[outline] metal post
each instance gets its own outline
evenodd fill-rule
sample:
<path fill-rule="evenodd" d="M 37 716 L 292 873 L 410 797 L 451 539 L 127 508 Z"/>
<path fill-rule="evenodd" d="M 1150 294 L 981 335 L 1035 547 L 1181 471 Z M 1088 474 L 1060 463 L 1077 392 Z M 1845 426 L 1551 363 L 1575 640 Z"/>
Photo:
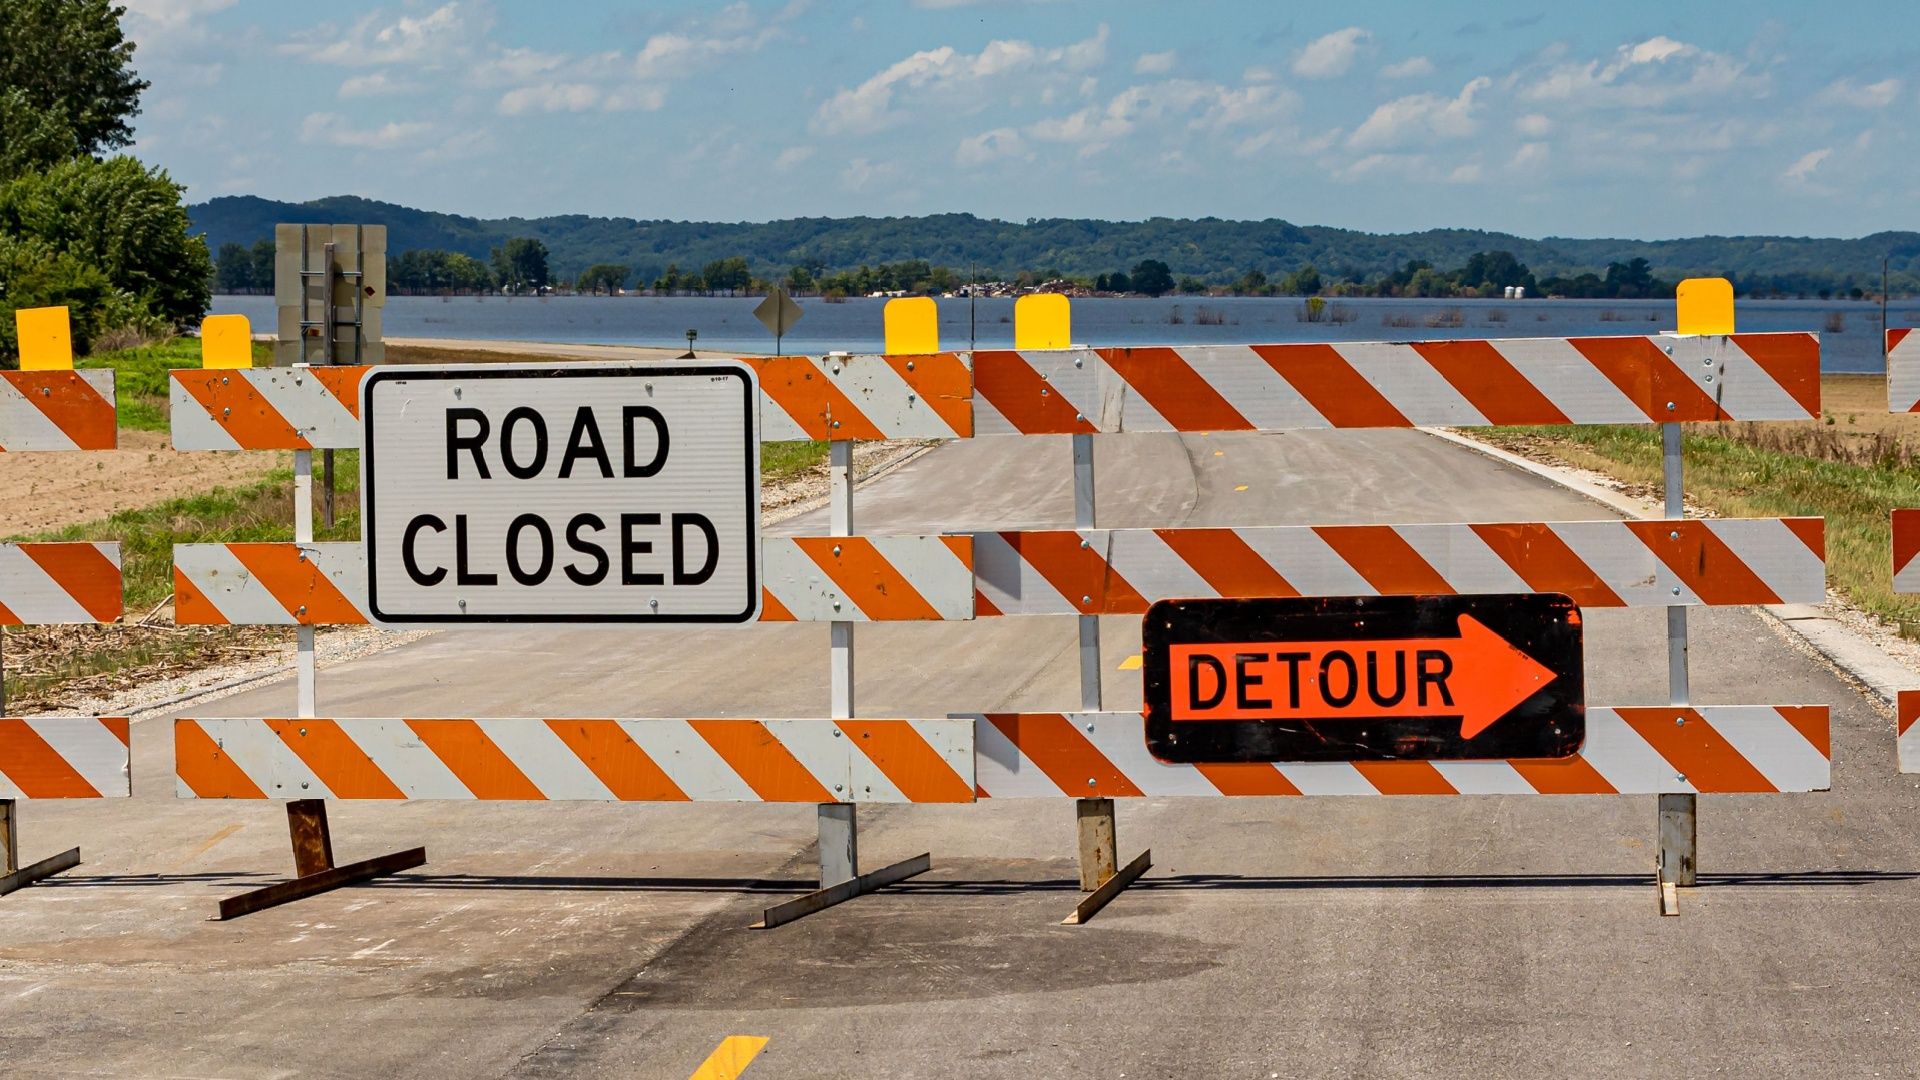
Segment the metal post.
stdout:
<path fill-rule="evenodd" d="M 331 242 L 324 245 L 323 292 L 323 365 L 331 365 L 335 362 L 337 325 L 337 315 L 335 305 L 335 263 L 336 245 Z M 323 521 L 329 529 L 335 522 L 334 503 L 334 451 L 330 448 L 323 451 Z"/>
<path fill-rule="evenodd" d="M 297 715 L 302 718 L 314 718 L 317 709 L 316 690 L 315 629 L 310 623 L 297 626 Z M 297 449 L 294 453 L 294 541 L 299 544 L 311 544 L 313 540 L 312 451 Z"/>
<path fill-rule="evenodd" d="M 1677 915 L 1677 901 L 1668 892 L 1668 887 L 1695 886 L 1697 879 L 1697 796 L 1688 792 L 1659 795 L 1659 846 L 1658 879 L 1662 889 L 1663 911 Z M 1687 608 L 1675 606 L 1667 608 L 1670 702 L 1678 707 L 1690 704 Z M 1681 424 L 1665 423 L 1662 427 L 1666 519 L 1677 520 L 1684 518 L 1684 479 Z"/>
<path fill-rule="evenodd" d="M 822 889 L 858 878 L 856 807 L 850 803 L 819 805 L 818 810 L 820 882 Z M 830 622 L 831 714 L 836 720 L 854 716 L 854 623 Z M 853 441 L 838 440 L 830 442 L 830 536 L 850 536 L 853 532 Z"/>
<path fill-rule="evenodd" d="M 1078 865 L 1081 891 L 1091 893 L 1100 887 L 1117 869 L 1117 827 L 1114 803 L 1110 798 L 1076 799 L 1076 818 L 1078 825 Z M 1078 629 L 1081 709 L 1089 713 L 1103 709 L 1099 616 L 1086 613 L 1078 617 Z M 1075 528 L 1081 531 L 1096 528 L 1096 473 L 1092 434 L 1071 435 L 1073 459 Z"/>

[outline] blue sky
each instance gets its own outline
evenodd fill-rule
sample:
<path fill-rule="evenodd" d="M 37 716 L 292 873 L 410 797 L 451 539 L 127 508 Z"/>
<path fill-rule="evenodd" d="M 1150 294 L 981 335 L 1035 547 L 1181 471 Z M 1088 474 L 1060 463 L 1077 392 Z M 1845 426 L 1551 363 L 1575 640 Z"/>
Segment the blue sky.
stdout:
<path fill-rule="evenodd" d="M 1660 237 L 1709 233 L 1857 234 L 1920 227 L 1920 6 L 1911 0 L 1470 4 L 1381 0 L 1365 4 L 987 0 L 744 0 L 729 4 L 567 4 L 437 0 L 301 5 L 263 0 L 123 0 L 148 91 L 134 151 L 189 185 L 191 199 L 247 193 L 291 200 L 346 193 L 477 216 L 584 214 L 703 220 L 970 212 L 997 217 L 1270 217 L 1383 231 L 1466 226 L 1537 235 Z"/>

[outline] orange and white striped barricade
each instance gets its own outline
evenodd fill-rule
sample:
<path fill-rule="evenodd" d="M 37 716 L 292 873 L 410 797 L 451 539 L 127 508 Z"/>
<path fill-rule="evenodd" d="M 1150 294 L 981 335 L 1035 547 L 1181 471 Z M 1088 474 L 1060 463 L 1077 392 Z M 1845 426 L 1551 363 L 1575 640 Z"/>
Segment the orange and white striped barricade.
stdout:
<path fill-rule="evenodd" d="M 1885 339 L 1890 411 L 1894 413 L 1920 413 L 1920 336 L 1910 328 L 1888 328 Z M 1920 593 L 1920 519 L 1920 509 L 1896 509 L 1891 514 L 1892 591 L 1905 594 Z M 1916 730 L 1915 718 L 1920 716 L 1920 690 L 1899 690 L 1896 697 L 1896 739 L 1899 771 L 1920 774 L 1920 730 Z"/>
<path fill-rule="evenodd" d="M 1456 594 L 1565 593 L 1583 607 L 1817 604 L 1824 599 L 1824 521 L 1817 518 L 1259 527 L 1000 532 L 975 533 L 977 615 L 1080 614 L 1143 614 L 1157 599 Z"/>
<path fill-rule="evenodd" d="M 964 536 L 883 536 L 762 538 L 760 545 L 762 593 L 759 621 L 865 622 L 966 620 L 974 615 L 973 538 Z M 195 625 L 349 625 L 373 622 L 367 609 L 366 560 L 360 544 L 348 542 L 304 544 L 257 542 L 179 545 L 173 550 L 177 622 Z"/>
<path fill-rule="evenodd" d="M 1818 338 L 1805 332 L 1708 336 L 1628 337 L 1154 347 L 974 352 L 975 434 L 1043 434 L 1168 431 L 1190 432 L 1513 425 L 1623 424 L 1806 419 L 1818 417 Z"/>
<path fill-rule="evenodd" d="M 1165 797 L 1169 796 L 1733 794 L 1825 791 L 1831 786 L 1828 707 L 1669 706 L 1588 708 L 1586 742 L 1576 756 L 1559 759 L 1168 764 L 1147 753 L 1138 713 L 988 714 L 976 716 L 976 781 L 980 798 L 1061 797 Z"/>
<path fill-rule="evenodd" d="M 22 868 L 18 854 L 18 802 L 22 800 L 127 797 L 130 793 L 127 718 L 43 716 L 0 718 L 0 896 L 79 864 L 78 847 Z M 0 373 L 0 451 L 65 451 L 114 449 L 118 442 L 114 371 L 108 369 L 74 370 L 67 308 L 18 309 L 15 314 L 21 369 Z M 112 623 L 123 613 L 119 544 L 82 542 L 0 543 L 0 626 Z"/>

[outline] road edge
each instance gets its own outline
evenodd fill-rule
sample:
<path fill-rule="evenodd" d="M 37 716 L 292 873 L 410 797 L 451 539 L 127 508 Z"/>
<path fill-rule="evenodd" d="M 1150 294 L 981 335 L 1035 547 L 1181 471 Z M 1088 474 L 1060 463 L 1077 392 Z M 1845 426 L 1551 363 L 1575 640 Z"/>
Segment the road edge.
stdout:
<path fill-rule="evenodd" d="M 1920 676 L 1820 605 L 1776 605 L 1756 607 L 1762 618 L 1780 630 L 1791 633 L 1850 682 L 1869 694 L 1882 711 L 1892 713 L 1900 688 L 1920 685 Z M 1661 508 L 1648 500 L 1636 498 L 1588 479 L 1573 470 L 1539 462 L 1450 429 L 1421 428 L 1424 433 L 1534 475 L 1630 517 L 1646 519 L 1663 516 Z M 1845 608 L 1862 620 L 1869 617 L 1851 608 L 1839 597 L 1829 592 L 1828 607 Z"/>

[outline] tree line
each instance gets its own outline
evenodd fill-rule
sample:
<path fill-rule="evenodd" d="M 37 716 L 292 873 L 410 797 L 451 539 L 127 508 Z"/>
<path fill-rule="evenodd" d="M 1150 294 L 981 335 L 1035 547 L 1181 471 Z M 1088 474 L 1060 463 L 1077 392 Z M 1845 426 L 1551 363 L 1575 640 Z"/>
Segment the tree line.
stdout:
<path fill-rule="evenodd" d="M 184 189 L 162 170 L 115 151 L 130 144 L 141 92 L 149 86 L 131 66 L 135 45 L 124 37 L 119 20 L 122 10 L 105 0 L 0 0 L 0 366 L 13 367 L 19 362 L 14 311 L 22 307 L 67 306 L 75 350 L 84 354 L 99 343 L 132 343 L 198 323 L 210 303 L 212 265 L 204 239 L 194 233 L 183 202 Z"/>

